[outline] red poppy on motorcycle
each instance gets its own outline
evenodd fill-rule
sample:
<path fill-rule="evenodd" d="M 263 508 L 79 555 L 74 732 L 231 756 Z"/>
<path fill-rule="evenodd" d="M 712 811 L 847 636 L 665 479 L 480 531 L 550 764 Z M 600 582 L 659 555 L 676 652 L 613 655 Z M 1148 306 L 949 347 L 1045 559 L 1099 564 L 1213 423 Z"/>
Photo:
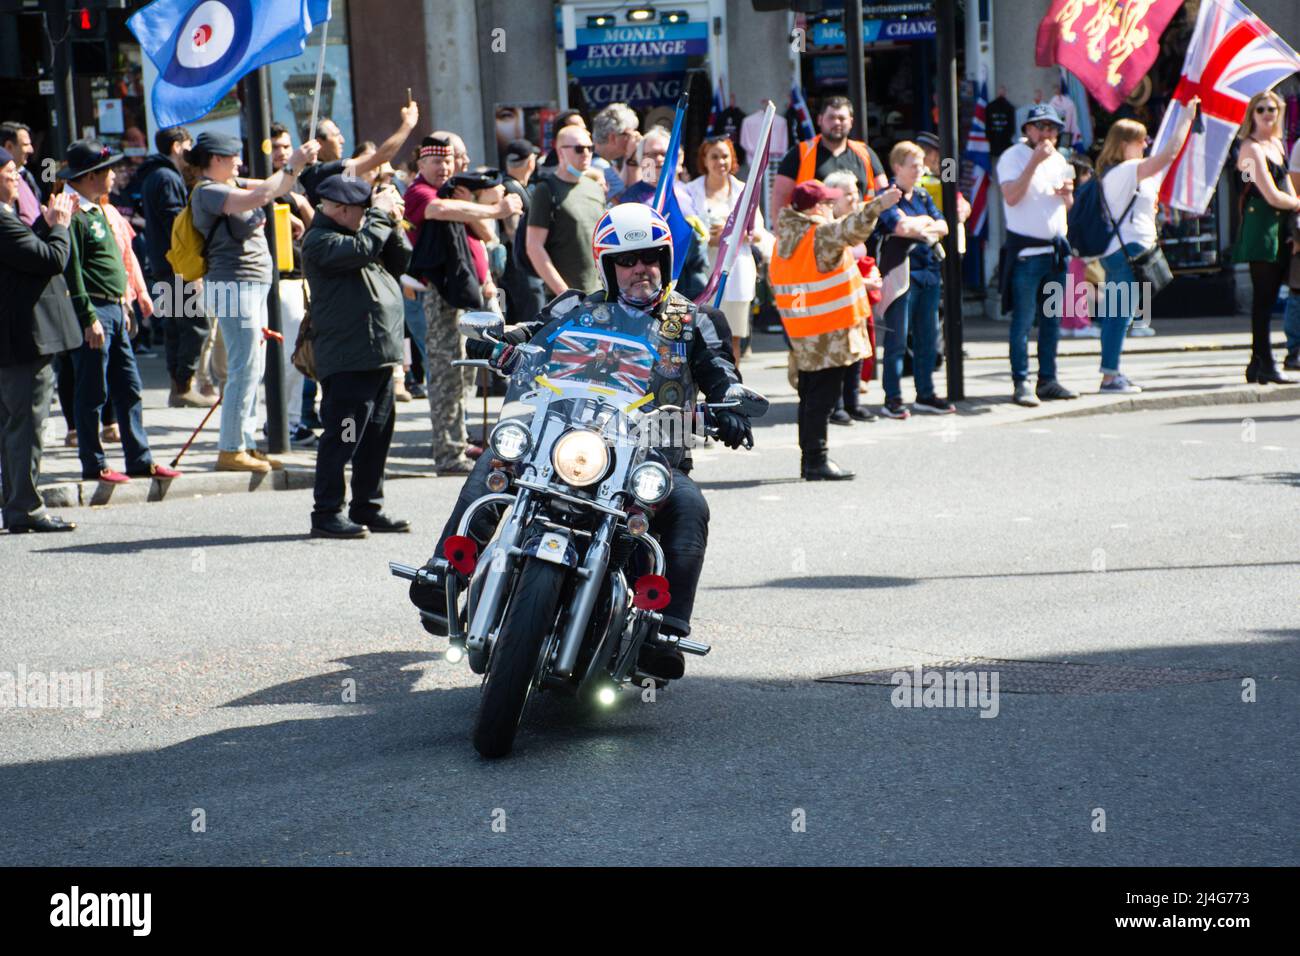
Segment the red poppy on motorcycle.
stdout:
<path fill-rule="evenodd" d="M 444 556 L 452 567 L 461 574 L 468 577 L 473 574 L 477 563 L 478 549 L 477 543 L 469 536 L 450 536 L 444 544 Z"/>
<path fill-rule="evenodd" d="M 668 582 L 666 578 L 660 575 L 648 574 L 640 577 L 636 582 L 633 603 L 634 607 L 643 610 L 659 610 L 668 605 L 670 601 Z"/>

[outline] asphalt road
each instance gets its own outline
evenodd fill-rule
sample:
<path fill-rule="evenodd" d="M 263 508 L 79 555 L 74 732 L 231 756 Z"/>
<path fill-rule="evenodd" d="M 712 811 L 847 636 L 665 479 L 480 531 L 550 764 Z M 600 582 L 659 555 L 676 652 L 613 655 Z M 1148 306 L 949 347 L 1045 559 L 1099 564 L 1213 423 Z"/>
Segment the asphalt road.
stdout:
<path fill-rule="evenodd" d="M 760 432 L 755 452 L 706 452 L 696 473 L 712 505 L 711 543 L 694 631 L 715 650 L 651 703 L 627 692 L 612 711 L 594 715 L 545 696 L 528 716 L 512 758 L 485 763 L 469 745 L 478 681 L 423 634 L 387 559 L 420 563 L 458 488 L 453 479 L 391 481 L 389 508 L 416 521 L 418 534 L 329 543 L 306 538 L 309 492 L 281 492 L 63 512 L 83 525 L 74 536 L 0 536 L 0 672 L 99 671 L 104 713 L 0 705 L 0 865 L 622 863 L 1296 865 L 1296 739 L 1300 709 L 1300 403 L 1271 403 L 945 429 L 887 421 L 835 431 L 836 458 L 861 473 L 850 485 L 792 483 L 788 428 Z M 1189 681 L 1095 693 L 1017 693 L 1005 682 L 993 720 L 973 708 L 894 708 L 889 687 L 817 682 L 827 676 L 974 658 L 1079 663 L 1070 673 L 1137 685 L 1173 675 Z"/>

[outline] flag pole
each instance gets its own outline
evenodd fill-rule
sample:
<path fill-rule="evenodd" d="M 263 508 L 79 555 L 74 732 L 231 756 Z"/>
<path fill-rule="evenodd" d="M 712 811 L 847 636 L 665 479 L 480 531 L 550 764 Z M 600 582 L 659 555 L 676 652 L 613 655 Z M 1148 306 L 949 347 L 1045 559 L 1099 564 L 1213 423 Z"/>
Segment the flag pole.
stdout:
<path fill-rule="evenodd" d="M 315 137 L 317 124 L 319 116 L 319 106 L 320 96 L 323 79 L 323 72 L 329 23 L 327 18 L 322 25 L 322 34 L 318 67 L 316 75 L 310 126 L 307 131 L 306 138 L 310 139 Z"/>
<path fill-rule="evenodd" d="M 714 273 L 718 277 L 713 307 L 718 308 L 722 300 L 727 280 L 737 258 L 746 233 L 751 230 L 757 205 L 752 196 L 765 176 L 771 132 L 775 113 L 775 106 L 770 101 L 765 108 L 763 123 L 757 145 L 758 152 L 751 161 L 749 174 L 739 201 L 734 207 L 724 230 L 722 242 L 719 247 Z M 713 286 L 709 285 L 706 289 L 703 297 L 707 297 Z"/>
<path fill-rule="evenodd" d="M 667 184 L 670 180 L 674 180 L 680 151 L 680 143 L 683 124 L 688 107 L 688 95 L 684 90 L 678 100 L 673 126 L 663 168 L 659 176 L 652 202 L 653 207 L 657 210 L 662 210 L 666 197 Z"/>

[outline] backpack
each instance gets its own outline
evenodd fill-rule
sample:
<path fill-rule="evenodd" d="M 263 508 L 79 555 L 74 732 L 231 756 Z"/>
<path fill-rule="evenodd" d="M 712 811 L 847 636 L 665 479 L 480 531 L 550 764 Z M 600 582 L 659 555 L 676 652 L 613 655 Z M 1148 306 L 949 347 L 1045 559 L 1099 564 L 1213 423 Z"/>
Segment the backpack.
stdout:
<path fill-rule="evenodd" d="M 1118 225 L 1128 214 L 1137 198 L 1136 192 L 1121 216 L 1112 221 L 1105 199 L 1100 176 L 1094 176 L 1075 191 L 1073 204 L 1067 215 L 1067 239 L 1076 257 L 1093 260 L 1102 256 L 1118 229 Z"/>
<path fill-rule="evenodd" d="M 166 257 L 176 274 L 186 283 L 205 277 L 207 270 L 207 253 L 212 239 L 222 222 L 227 222 L 227 217 L 223 215 L 217 217 L 206 236 L 202 235 L 195 226 L 192 209 L 194 196 L 201 187 L 197 185 L 191 193 L 190 200 L 173 221 L 170 244 Z"/>

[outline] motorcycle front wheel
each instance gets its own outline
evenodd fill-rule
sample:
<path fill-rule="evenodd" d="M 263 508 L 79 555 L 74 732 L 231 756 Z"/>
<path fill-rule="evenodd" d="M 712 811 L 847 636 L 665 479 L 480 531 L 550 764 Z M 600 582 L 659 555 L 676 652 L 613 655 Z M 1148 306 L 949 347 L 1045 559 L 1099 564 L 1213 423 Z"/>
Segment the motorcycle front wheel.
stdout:
<path fill-rule="evenodd" d="M 567 570 L 564 566 L 530 559 L 525 563 L 492 651 L 473 734 L 473 742 L 477 751 L 486 758 L 497 758 L 510 753 L 535 674 L 542 645 L 555 622 L 557 606 Z"/>

